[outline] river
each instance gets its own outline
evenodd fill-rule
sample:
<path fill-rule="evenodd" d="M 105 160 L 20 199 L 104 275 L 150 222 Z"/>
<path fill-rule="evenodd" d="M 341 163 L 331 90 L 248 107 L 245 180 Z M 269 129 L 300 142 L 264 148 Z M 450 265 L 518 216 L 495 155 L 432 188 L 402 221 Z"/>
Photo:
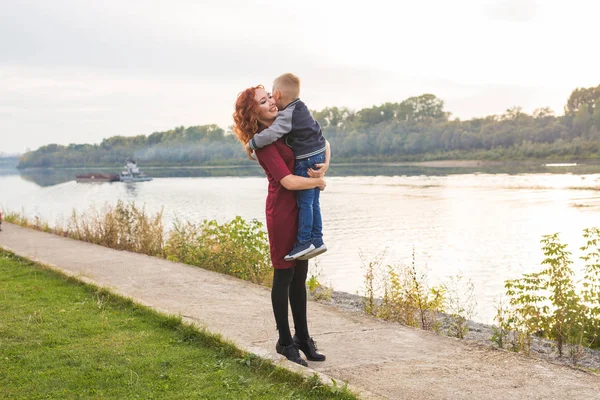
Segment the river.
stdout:
<path fill-rule="evenodd" d="M 321 197 L 325 241 L 330 251 L 318 258 L 320 280 L 341 291 L 361 294 L 365 283 L 363 263 L 385 251 L 385 264 L 411 264 L 413 248 L 417 267 L 427 271 L 431 283 L 436 284 L 459 274 L 472 281 L 477 302 L 473 319 L 487 323 L 493 322 L 496 304 L 504 293 L 504 280 L 519 277 L 521 273 L 539 270 L 543 257 L 540 244 L 541 235 L 557 232 L 573 253 L 576 270 L 583 265 L 577 258 L 583 241 L 581 233 L 585 227 L 600 226 L 600 168 L 596 166 L 577 166 L 529 168 L 424 168 L 393 164 L 372 166 L 332 166 L 327 188 Z M 267 182 L 259 168 L 174 169 L 147 169 L 146 173 L 155 177 L 154 181 L 131 184 L 120 183 L 86 184 L 74 182 L 75 171 L 39 171 L 20 174 L 15 170 L 3 170 L 0 174 L 0 206 L 5 210 L 22 212 L 31 217 L 36 215 L 52 224 L 67 220 L 73 209 L 83 211 L 119 200 L 135 202 L 153 213 L 163 208 L 165 225 L 170 227 L 175 218 L 196 223 L 208 218 L 224 222 L 238 215 L 246 219 L 255 218 L 263 222 Z"/>

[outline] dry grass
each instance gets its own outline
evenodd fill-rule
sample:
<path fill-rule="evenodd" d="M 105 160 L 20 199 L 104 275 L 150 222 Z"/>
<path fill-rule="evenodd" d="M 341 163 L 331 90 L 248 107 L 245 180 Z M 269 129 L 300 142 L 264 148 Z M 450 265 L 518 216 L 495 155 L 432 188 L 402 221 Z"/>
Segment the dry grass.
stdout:
<path fill-rule="evenodd" d="M 155 256 L 164 257 L 164 227 L 162 221 L 162 210 L 153 215 L 146 213 L 145 207 L 139 208 L 133 202 L 128 204 L 118 201 L 116 207 L 105 205 L 101 211 L 92 208 L 86 213 L 77 213 L 74 209 L 65 229 L 59 233 L 72 238 L 116 249 L 130 251 Z"/>
<path fill-rule="evenodd" d="M 364 309 L 367 313 L 383 319 L 398 322 L 405 325 L 438 332 L 441 325 L 438 316 L 444 311 L 445 297 L 444 286 L 429 287 L 427 280 L 427 276 L 424 272 L 420 272 L 415 263 L 415 255 L 413 250 L 413 260 L 411 265 L 387 265 L 384 269 L 382 265 L 383 255 L 379 255 L 372 261 L 366 264 L 365 280 L 366 284 Z M 384 292 L 381 299 L 375 299 L 375 293 L 380 291 Z"/>

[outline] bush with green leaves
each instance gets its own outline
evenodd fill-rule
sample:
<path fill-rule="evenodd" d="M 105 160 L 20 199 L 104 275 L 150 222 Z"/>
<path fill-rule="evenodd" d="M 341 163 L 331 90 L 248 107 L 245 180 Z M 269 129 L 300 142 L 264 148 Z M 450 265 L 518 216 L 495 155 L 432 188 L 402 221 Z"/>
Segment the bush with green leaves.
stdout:
<path fill-rule="evenodd" d="M 564 356 L 564 349 L 567 345 L 570 353 L 575 359 L 581 346 L 598 347 L 598 339 L 600 316 L 600 253 L 599 248 L 600 232 L 597 228 L 585 229 L 583 235 L 587 243 L 580 249 L 585 253 L 581 258 L 586 262 L 584 278 L 576 282 L 572 266 L 571 253 L 567 249 L 567 245 L 560 242 L 558 233 L 543 236 L 541 243 L 546 258 L 542 261 L 543 269 L 538 272 L 523 274 L 521 278 L 506 281 L 505 285 L 510 307 L 498 314 L 497 319 L 501 336 L 496 335 L 496 342 L 503 345 L 503 337 L 511 336 L 512 350 L 530 352 L 532 336 L 538 336 L 555 341 L 560 356 Z"/>
<path fill-rule="evenodd" d="M 583 236 L 586 241 L 585 245 L 579 249 L 585 253 L 581 258 L 585 263 L 585 273 L 583 278 L 581 296 L 583 302 L 584 314 L 586 322 L 584 329 L 585 340 L 591 347 L 600 348 L 599 337 L 600 339 L 600 229 L 596 228 L 589 228 L 584 230 Z"/>
<path fill-rule="evenodd" d="M 198 266 L 211 270 L 230 275 L 259 284 L 267 286 L 271 285 L 272 279 L 272 271 L 267 233 L 264 229 L 262 223 L 255 219 L 247 221 L 238 216 L 228 223 L 220 224 L 214 220 L 206 220 L 199 224 L 176 221 L 165 245 L 165 252 L 167 259 L 175 261 Z"/>

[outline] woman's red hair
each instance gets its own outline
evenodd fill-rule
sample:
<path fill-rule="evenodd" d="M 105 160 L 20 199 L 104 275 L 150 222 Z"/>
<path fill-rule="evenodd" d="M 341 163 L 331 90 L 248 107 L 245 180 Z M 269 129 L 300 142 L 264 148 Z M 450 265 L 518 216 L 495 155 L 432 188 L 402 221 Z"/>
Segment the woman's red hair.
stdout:
<path fill-rule="evenodd" d="M 256 89 L 264 89 L 263 85 L 258 85 L 255 87 L 250 87 L 239 94 L 235 106 L 235 110 L 233 114 L 234 123 L 233 130 L 234 133 L 240 142 L 245 145 L 258 132 L 265 128 L 258 118 L 258 105 L 255 99 Z"/>

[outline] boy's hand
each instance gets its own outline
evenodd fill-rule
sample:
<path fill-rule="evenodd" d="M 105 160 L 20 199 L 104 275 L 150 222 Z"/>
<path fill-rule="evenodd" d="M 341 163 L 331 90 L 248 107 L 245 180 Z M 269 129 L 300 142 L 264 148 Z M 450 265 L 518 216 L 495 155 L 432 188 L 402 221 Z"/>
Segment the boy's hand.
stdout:
<path fill-rule="evenodd" d="M 253 149 L 250 147 L 249 143 L 250 142 L 246 143 L 245 148 L 246 153 L 249 159 L 252 160 L 256 161 L 256 158 L 255 158 Z"/>
<path fill-rule="evenodd" d="M 315 164 L 315 167 L 319 168 L 317 170 L 310 168 L 308 169 L 308 173 L 309 177 L 316 178 L 322 178 L 325 176 L 325 172 L 327 171 L 329 167 L 329 163 L 324 163 L 320 164 Z"/>

